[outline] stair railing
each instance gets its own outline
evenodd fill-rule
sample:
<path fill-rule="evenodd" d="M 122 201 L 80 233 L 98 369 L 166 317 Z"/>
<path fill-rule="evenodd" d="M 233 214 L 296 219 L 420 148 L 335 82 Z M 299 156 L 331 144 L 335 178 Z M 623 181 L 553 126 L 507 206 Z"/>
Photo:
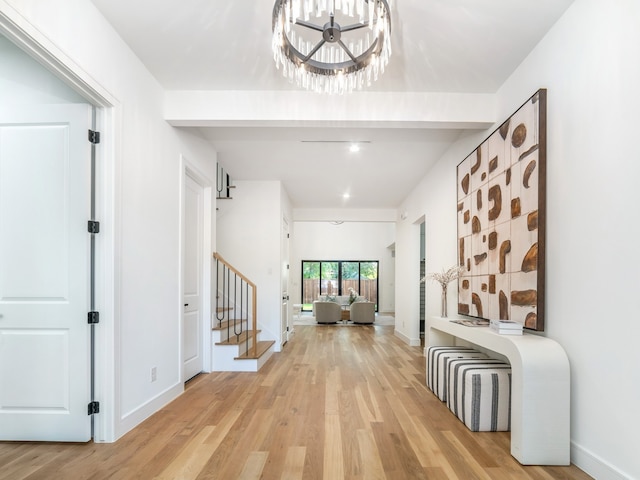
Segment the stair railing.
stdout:
<path fill-rule="evenodd" d="M 215 312 L 216 327 L 221 327 L 226 320 L 227 337 L 231 339 L 231 334 L 235 335 L 238 340 L 244 331 L 244 322 L 249 323 L 249 310 L 252 323 L 252 327 L 245 338 L 247 355 L 249 355 L 249 349 L 253 349 L 253 355 L 257 356 L 257 286 L 214 251 L 213 257 L 216 263 L 215 268 L 217 283 L 216 289 Z"/>

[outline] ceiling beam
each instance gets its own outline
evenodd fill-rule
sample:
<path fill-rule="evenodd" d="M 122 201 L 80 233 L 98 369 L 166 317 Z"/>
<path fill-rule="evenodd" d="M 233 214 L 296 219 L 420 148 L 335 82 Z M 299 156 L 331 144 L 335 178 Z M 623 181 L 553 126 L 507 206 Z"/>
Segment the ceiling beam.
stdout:
<path fill-rule="evenodd" d="M 296 91 L 167 91 L 165 95 L 164 112 L 165 119 L 173 126 L 188 127 L 252 127 L 273 126 L 288 127 L 301 126 L 385 128 L 482 129 L 488 128 L 496 122 L 496 96 L 492 94 L 397 92 L 357 92 L 347 95 L 320 95 L 312 92 Z"/>

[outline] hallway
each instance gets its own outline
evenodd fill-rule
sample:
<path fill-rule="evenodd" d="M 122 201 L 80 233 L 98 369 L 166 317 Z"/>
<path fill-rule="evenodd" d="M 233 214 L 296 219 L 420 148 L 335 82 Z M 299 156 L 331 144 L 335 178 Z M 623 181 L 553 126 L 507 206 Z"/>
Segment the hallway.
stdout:
<path fill-rule="evenodd" d="M 575 467 L 523 467 L 509 455 L 509 433 L 472 433 L 426 388 L 424 360 L 420 347 L 408 347 L 395 336 L 391 326 L 365 326 L 358 328 L 343 328 L 332 326 L 297 326 L 292 339 L 280 354 L 275 354 L 259 373 L 216 373 L 198 376 L 189 383 L 183 395 L 114 444 L 48 444 L 0 443 L 0 480 L 34 479 L 225 479 L 430 479 L 517 479 L 546 480 L 566 479 L 585 480 L 591 478 Z"/>

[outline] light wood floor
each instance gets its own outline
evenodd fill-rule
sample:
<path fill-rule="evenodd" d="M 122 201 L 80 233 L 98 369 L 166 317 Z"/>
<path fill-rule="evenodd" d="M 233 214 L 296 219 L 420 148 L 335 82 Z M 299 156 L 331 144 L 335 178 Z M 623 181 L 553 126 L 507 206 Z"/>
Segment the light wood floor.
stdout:
<path fill-rule="evenodd" d="M 591 478 L 576 467 L 523 467 L 509 455 L 509 433 L 472 433 L 426 388 L 424 358 L 419 347 L 408 347 L 393 335 L 393 327 L 377 326 L 350 328 L 331 326 L 298 326 L 291 342 L 268 362 L 260 373 L 218 373 L 198 376 L 189 383 L 183 395 L 114 444 L 70 444 L 0 443 L 0 479 L 70 479 L 284 479 L 430 479 L 486 479 L 581 480 Z"/>

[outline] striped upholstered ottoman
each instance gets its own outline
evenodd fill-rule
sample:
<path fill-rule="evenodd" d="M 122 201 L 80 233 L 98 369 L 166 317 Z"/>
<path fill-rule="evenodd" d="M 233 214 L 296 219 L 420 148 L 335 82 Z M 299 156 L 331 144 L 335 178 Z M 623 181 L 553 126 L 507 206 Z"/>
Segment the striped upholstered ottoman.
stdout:
<path fill-rule="evenodd" d="M 447 379 L 448 365 L 449 361 L 453 359 L 470 358 L 480 358 L 487 359 L 486 355 L 469 347 L 457 346 L 433 346 L 428 348 L 427 359 L 427 385 L 438 397 L 442 401 L 447 401 L 448 383 Z"/>
<path fill-rule="evenodd" d="M 468 361 L 460 361 L 449 363 L 449 408 L 471 431 L 510 431 L 511 371 L 510 365 L 496 360 L 485 360 L 484 362 Z"/>
<path fill-rule="evenodd" d="M 501 366 L 506 365 L 503 361 L 496 359 L 484 357 L 486 358 L 456 358 L 450 359 L 447 365 L 447 398 L 446 402 L 448 407 L 456 416 L 460 416 L 459 411 L 460 407 L 459 402 L 460 396 L 461 382 L 459 381 L 461 373 L 467 369 L 476 366 L 496 365 Z"/>

